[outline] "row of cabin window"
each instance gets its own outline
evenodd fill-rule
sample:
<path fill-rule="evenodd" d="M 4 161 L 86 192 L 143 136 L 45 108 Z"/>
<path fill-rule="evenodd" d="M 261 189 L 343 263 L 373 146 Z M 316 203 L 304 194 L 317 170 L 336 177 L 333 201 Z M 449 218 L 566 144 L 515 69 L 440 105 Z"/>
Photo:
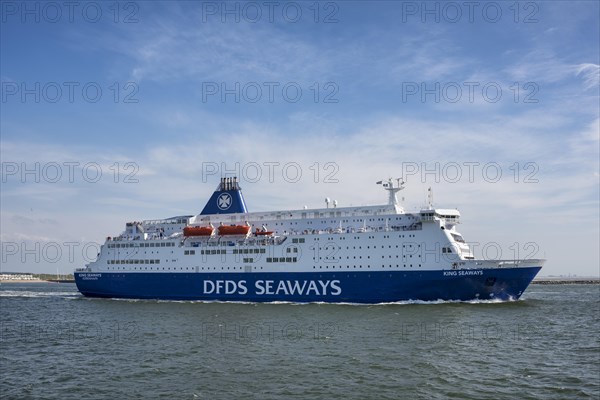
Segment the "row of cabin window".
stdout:
<path fill-rule="evenodd" d="M 266 249 L 262 248 L 264 249 L 233 249 L 233 254 L 262 254 L 266 253 Z"/>
<path fill-rule="evenodd" d="M 174 247 L 176 243 L 170 242 L 159 242 L 157 243 L 154 242 L 150 243 L 121 243 L 109 244 L 108 247 L 111 248 L 119 248 L 140 247 Z"/>
<path fill-rule="evenodd" d="M 160 264 L 160 260 L 156 259 L 157 260 L 136 260 L 138 259 L 134 260 L 128 259 L 130 260 L 108 260 L 107 264 Z"/>
<path fill-rule="evenodd" d="M 305 238 L 292 238 L 292 243 L 305 243 Z"/>
<path fill-rule="evenodd" d="M 337 269 L 342 269 L 345 267 L 343 266 L 329 266 L 325 265 L 327 266 L 320 266 L 317 268 L 322 269 L 324 268 L 327 269 L 334 269 L 339 268 Z M 351 265 L 346 265 L 345 268 L 349 270 L 352 266 L 353 269 L 357 269 L 357 265 L 349 266 Z M 400 266 L 401 265 L 394 266 L 389 264 L 389 268 L 399 268 Z M 358 269 L 364 269 L 365 267 L 366 266 L 360 265 L 359 264 Z M 382 263 L 382 268 L 386 268 L 387 267 L 383 264 Z M 366 268 L 371 268 L 371 266 L 367 264 Z M 313 265 L 313 269 L 315 269 L 318 267 Z M 404 264 L 403 267 L 407 267 L 407 264 Z M 422 267 L 422 264 L 419 264 L 418 267 Z M 412 268 L 413 264 L 408 265 Z"/>
<path fill-rule="evenodd" d="M 266 262 L 275 262 L 273 263 L 282 262 L 297 262 L 297 258 L 295 257 L 272 257 L 274 258 L 268 257 L 266 260 Z"/>
<path fill-rule="evenodd" d="M 233 254 L 262 254 L 266 253 L 266 249 L 233 249 Z M 212 255 L 227 254 L 227 250 L 225 249 L 217 249 L 215 250 L 201 250 L 201 254 Z M 194 254 L 194 250 L 190 250 L 190 254 Z M 187 255 L 187 251 L 183 253 Z"/>
<path fill-rule="evenodd" d="M 329 240 L 333 240 L 337 239 L 339 240 L 343 240 L 347 239 L 342 236 L 343 237 L 328 237 L 325 239 Z M 355 236 L 352 238 L 356 240 L 365 239 L 365 237 Z M 417 237 L 413 234 L 409 234 L 407 237 L 411 238 L 412 237 Z M 375 239 L 375 236 L 368 236 L 367 239 Z M 398 235 L 399 238 L 405 238 L 405 235 L 401 234 L 402 235 Z M 319 236 L 312 239 L 318 241 L 320 240 Z M 391 237 L 388 235 L 384 235 L 383 237 L 389 239 Z"/>
<path fill-rule="evenodd" d="M 219 249 L 215 250 L 201 250 L 201 254 L 207 254 L 205 255 L 216 254 L 226 254 L 226 249 L 220 250 L 222 249 Z"/>

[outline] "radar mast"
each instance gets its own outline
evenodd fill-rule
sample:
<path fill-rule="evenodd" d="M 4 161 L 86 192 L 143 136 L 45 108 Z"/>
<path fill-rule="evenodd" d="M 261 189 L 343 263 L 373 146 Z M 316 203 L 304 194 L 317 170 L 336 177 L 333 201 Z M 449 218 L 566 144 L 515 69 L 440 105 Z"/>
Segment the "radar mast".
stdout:
<path fill-rule="evenodd" d="M 403 212 L 402 208 L 397 198 L 396 193 L 404 189 L 405 182 L 401 178 L 391 179 L 393 178 L 388 178 L 387 182 L 381 181 L 376 182 L 376 184 L 381 184 L 386 191 L 388 191 L 388 204 L 395 207 L 397 212 Z M 397 182 L 395 187 L 394 184 L 394 180 Z"/>

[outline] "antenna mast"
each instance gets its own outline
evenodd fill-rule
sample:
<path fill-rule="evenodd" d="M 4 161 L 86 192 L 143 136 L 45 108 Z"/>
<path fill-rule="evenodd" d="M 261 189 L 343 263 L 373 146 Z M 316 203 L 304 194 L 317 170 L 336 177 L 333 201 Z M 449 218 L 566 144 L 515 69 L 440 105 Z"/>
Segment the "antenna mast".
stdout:
<path fill-rule="evenodd" d="M 388 204 L 394 206 L 397 210 L 401 208 L 397 198 L 396 193 L 404 189 L 404 181 L 400 178 L 396 178 L 397 186 L 394 186 L 392 178 L 388 178 L 387 182 L 381 181 L 376 182 L 376 184 L 381 184 L 386 191 L 388 191 Z"/>
<path fill-rule="evenodd" d="M 433 192 L 431 187 L 428 188 L 427 202 L 428 208 L 429 210 L 433 209 Z"/>

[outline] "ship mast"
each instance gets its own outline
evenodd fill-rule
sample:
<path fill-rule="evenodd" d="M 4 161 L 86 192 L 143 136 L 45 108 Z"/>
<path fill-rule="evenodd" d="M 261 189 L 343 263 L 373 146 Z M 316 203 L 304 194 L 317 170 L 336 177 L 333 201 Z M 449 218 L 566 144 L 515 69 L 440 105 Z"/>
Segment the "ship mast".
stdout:
<path fill-rule="evenodd" d="M 427 202 L 427 206 L 429 210 L 432 210 L 433 208 L 433 192 L 431 187 L 428 188 Z"/>
<path fill-rule="evenodd" d="M 396 193 L 404 189 L 404 181 L 400 178 L 396 178 L 395 180 L 397 183 L 395 187 L 392 178 L 388 178 L 387 182 L 381 181 L 376 182 L 376 184 L 381 184 L 386 191 L 388 191 L 388 204 L 395 207 L 397 212 L 401 212 L 402 209 L 397 198 Z"/>

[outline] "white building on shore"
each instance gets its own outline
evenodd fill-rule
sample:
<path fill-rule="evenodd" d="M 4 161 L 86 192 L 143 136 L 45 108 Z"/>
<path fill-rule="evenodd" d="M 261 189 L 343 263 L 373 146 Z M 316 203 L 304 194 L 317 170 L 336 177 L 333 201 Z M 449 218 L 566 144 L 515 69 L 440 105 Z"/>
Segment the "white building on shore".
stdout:
<path fill-rule="evenodd" d="M 1 274 L 0 275 L 0 281 L 29 281 L 38 280 L 38 278 L 34 277 L 33 274 L 29 273 L 3 273 Z"/>

